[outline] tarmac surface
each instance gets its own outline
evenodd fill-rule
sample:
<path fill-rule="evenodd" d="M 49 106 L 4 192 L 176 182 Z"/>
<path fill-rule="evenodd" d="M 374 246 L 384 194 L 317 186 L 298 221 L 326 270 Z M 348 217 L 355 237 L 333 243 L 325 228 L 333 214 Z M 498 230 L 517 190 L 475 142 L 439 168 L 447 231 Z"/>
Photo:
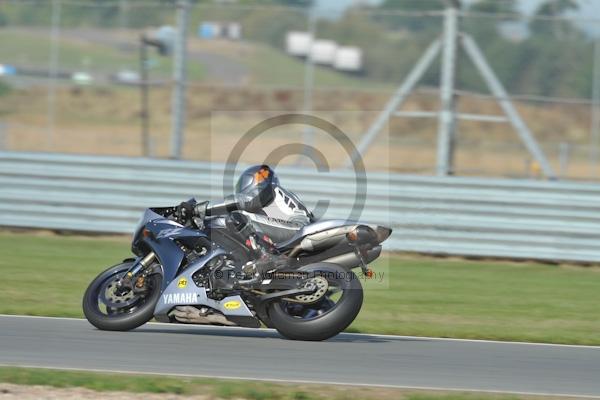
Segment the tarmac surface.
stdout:
<path fill-rule="evenodd" d="M 97 330 L 84 319 L 14 316 L 0 316 L 0 364 L 20 366 L 208 377 L 254 379 L 260 380 L 456 390 L 600 397 L 600 347 L 535 344 L 361 334 L 341 334 L 325 342 L 306 342 L 285 340 L 274 330 L 150 323 L 131 332 L 110 332 Z"/>

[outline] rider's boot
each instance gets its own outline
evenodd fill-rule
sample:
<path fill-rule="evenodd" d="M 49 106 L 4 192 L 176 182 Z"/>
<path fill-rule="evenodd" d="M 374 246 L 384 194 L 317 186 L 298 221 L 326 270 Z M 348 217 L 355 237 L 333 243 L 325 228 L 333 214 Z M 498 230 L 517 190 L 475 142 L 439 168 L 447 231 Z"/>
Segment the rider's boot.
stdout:
<path fill-rule="evenodd" d="M 289 258 L 285 255 L 278 253 L 274 246 L 272 241 L 265 235 L 259 238 L 257 233 L 250 235 L 246 241 L 246 245 L 255 253 L 255 259 L 251 262 L 246 264 L 243 269 L 244 273 L 256 274 L 257 273 L 262 276 L 282 268 L 289 265 Z"/>
<path fill-rule="evenodd" d="M 273 242 L 268 236 L 256 231 L 256 230 L 249 220 L 247 216 L 240 212 L 231 212 L 226 220 L 226 224 L 229 230 L 237 236 L 251 251 L 254 259 L 244 266 L 242 271 L 247 275 L 256 277 L 256 273 L 262 276 L 268 272 L 282 268 L 288 264 L 288 257 L 278 253 Z"/>

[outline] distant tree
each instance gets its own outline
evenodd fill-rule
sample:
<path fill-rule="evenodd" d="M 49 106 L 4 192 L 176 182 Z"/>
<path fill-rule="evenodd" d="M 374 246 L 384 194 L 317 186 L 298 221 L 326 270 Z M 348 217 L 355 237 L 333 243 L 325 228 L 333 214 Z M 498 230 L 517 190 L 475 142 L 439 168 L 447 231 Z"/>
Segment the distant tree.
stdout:
<path fill-rule="evenodd" d="M 538 6 L 535 16 L 543 18 L 534 19 L 530 23 L 530 29 L 534 34 L 543 35 L 553 35 L 558 39 L 563 39 L 569 36 L 578 36 L 579 30 L 569 21 L 559 20 L 555 21 L 546 19 L 542 17 L 558 17 L 562 16 L 569 11 L 575 11 L 579 9 L 579 5 L 577 0 L 546 0 Z"/>
<path fill-rule="evenodd" d="M 498 24 L 505 22 L 507 18 L 494 16 L 488 17 L 465 17 L 462 21 L 462 28 L 474 37 L 488 48 L 493 44 L 497 46 L 499 42 L 505 42 L 505 40 L 498 32 Z M 470 5 L 469 11 L 490 14 L 508 14 L 513 15 L 518 13 L 515 0 L 497 1 L 499 0 L 480 0 Z"/>
<path fill-rule="evenodd" d="M 445 8 L 446 4 L 445 0 L 385 0 L 376 8 L 380 11 L 385 11 L 376 18 L 387 26 L 394 29 L 404 29 L 412 31 L 420 31 L 439 28 L 439 18 L 414 16 L 409 17 L 398 15 L 393 15 L 393 11 L 419 11 L 423 12 L 432 11 L 439 11 Z M 385 13 L 389 11 L 392 11 L 387 15 Z"/>
<path fill-rule="evenodd" d="M 314 1 L 312 0 L 271 0 L 272 3 L 277 3 L 285 6 L 300 7 L 309 7 L 313 5 Z"/>
<path fill-rule="evenodd" d="M 562 15 L 566 12 L 572 10 L 579 10 L 579 5 L 577 0 L 547 0 L 539 5 L 535 13 L 536 15 L 543 16 L 557 16 Z"/>
<path fill-rule="evenodd" d="M 379 7 L 382 9 L 410 10 L 414 11 L 426 11 L 439 10 L 445 7 L 445 0 L 384 0 Z"/>
<path fill-rule="evenodd" d="M 508 13 L 506 14 L 514 13 L 516 8 L 515 0 L 505 0 L 501 1 L 495 0 L 478 0 L 470 6 L 470 10 L 478 12 L 493 13 Z"/>
<path fill-rule="evenodd" d="M 499 25 L 506 22 L 506 18 L 493 16 L 492 14 L 518 14 L 514 1 L 506 2 L 500 2 L 496 0 L 482 0 L 469 6 L 469 11 L 490 14 L 483 17 L 469 16 L 462 19 L 460 28 L 475 39 L 486 56 L 500 80 L 511 90 L 518 85 L 521 59 L 519 57 L 520 44 L 512 42 L 500 33 Z M 459 87 L 470 90 L 485 92 L 489 90 L 470 61 L 465 57 L 460 57 L 461 62 L 457 72 L 457 78 Z"/>
<path fill-rule="evenodd" d="M 518 82 L 516 89 L 522 93 L 529 93 L 547 96 L 589 96 L 588 89 L 591 80 L 589 51 L 586 39 L 578 27 L 568 20 L 561 19 L 555 20 L 546 18 L 564 16 L 567 12 L 578 10 L 578 4 L 577 0 L 546 0 L 538 6 L 529 24 L 530 37 L 519 45 L 517 51 L 514 55 L 515 63 L 518 69 L 515 73 L 513 82 Z"/>

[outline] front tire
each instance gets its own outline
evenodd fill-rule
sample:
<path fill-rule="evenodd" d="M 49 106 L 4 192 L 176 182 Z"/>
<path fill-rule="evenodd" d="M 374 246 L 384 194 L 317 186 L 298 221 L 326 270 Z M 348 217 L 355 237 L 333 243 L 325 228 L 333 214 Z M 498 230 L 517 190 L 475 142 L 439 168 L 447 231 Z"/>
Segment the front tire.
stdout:
<path fill-rule="evenodd" d="M 109 268 L 97 276 L 88 287 L 83 298 L 83 311 L 86 318 L 92 325 L 101 330 L 118 331 L 126 331 L 134 329 L 148 322 L 153 316 L 155 307 L 159 299 L 162 280 L 161 274 L 154 274 L 147 277 L 148 280 L 149 292 L 146 296 L 138 296 L 138 298 L 129 296 L 124 298 L 131 297 L 122 308 L 109 307 L 102 304 L 102 299 L 105 294 L 106 290 L 110 289 L 110 284 L 124 275 L 130 268 L 134 264 L 131 262 L 125 262 Z"/>
<path fill-rule="evenodd" d="M 274 302 L 269 305 L 269 317 L 273 325 L 281 335 L 289 339 L 295 340 L 320 341 L 333 337 L 349 326 L 354 320 L 360 311 L 363 300 L 363 293 L 362 286 L 354 273 L 335 264 L 327 263 L 318 263 L 301 268 L 298 270 L 319 274 L 325 277 L 331 286 L 335 285 L 339 287 L 342 293 L 339 299 L 335 304 L 326 294 L 318 303 L 305 306 L 303 310 L 299 310 L 297 305 L 280 301 Z"/>

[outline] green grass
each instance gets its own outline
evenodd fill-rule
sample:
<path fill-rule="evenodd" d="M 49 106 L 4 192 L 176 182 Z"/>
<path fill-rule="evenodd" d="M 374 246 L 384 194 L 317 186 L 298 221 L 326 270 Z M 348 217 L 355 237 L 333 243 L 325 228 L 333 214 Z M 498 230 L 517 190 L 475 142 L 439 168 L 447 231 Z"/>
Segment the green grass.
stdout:
<path fill-rule="evenodd" d="M 254 79 L 257 83 L 262 84 L 289 86 L 300 86 L 304 85 L 305 64 L 304 60 L 289 56 L 282 51 L 262 44 L 254 43 L 252 56 L 243 58 L 239 57 L 238 61 L 249 68 Z M 395 87 L 390 85 L 336 71 L 330 68 L 321 66 L 315 66 L 314 71 L 314 84 L 317 89 L 322 86 L 331 87 L 341 87 L 347 89 L 386 89 L 393 90 Z"/>
<path fill-rule="evenodd" d="M 389 289 L 384 289 L 379 285 L 366 285 L 378 289 L 366 291 L 363 309 L 351 329 L 357 331 L 426 336 L 581 344 L 600 344 L 600 269 L 580 267 L 507 262 L 396 258 L 379 263 L 379 268 L 385 272 L 389 267 Z"/>
<path fill-rule="evenodd" d="M 60 388 L 81 387 L 101 392 L 110 391 L 120 391 L 136 393 L 156 393 L 188 395 L 208 395 L 210 399 L 287 400 L 353 400 L 357 399 L 374 400 L 490 400 L 502 400 L 519 399 L 519 397 L 487 394 L 473 394 L 441 392 L 427 392 L 399 389 L 388 389 L 363 387 L 281 384 L 235 380 L 165 377 L 159 377 L 147 375 L 113 374 L 103 373 L 8 367 L 0 367 L 0 382 L 24 385 L 42 385 Z"/>
<path fill-rule="evenodd" d="M 121 51 L 114 47 L 99 43 L 86 43 L 64 35 L 59 42 L 59 70 L 74 71 L 96 71 L 106 73 L 115 73 L 121 69 L 139 70 L 138 51 Z M 293 86 L 303 86 L 305 62 L 289 56 L 280 50 L 258 43 L 252 43 L 253 51 L 242 56 L 232 52 L 229 57 L 250 69 L 253 81 L 258 84 Z M 49 36 L 34 32 L 16 31 L 3 28 L 0 32 L 0 61 L 19 66 L 35 67 L 42 70 L 48 68 L 51 40 Z M 335 71 L 330 68 L 315 66 L 314 82 L 317 88 L 321 86 L 366 89 L 380 88 L 394 89 L 389 85 Z M 152 65 L 150 72 L 151 76 L 170 77 L 172 69 L 171 57 L 158 56 L 152 49 L 149 53 Z M 190 80 L 200 81 L 207 76 L 201 63 L 191 60 L 186 67 Z"/>
<path fill-rule="evenodd" d="M 0 233 L 0 270 L 3 274 L 3 284 L 0 293 L 0 313 L 78 317 L 82 317 L 81 300 L 88 283 L 103 269 L 118 262 L 130 254 L 129 243 L 125 240 L 112 240 L 64 236 L 66 237 L 54 236 L 44 237 L 27 234 L 12 234 Z"/>
<path fill-rule="evenodd" d="M 136 71 L 139 69 L 139 55 L 137 51 L 121 51 L 113 47 L 96 43 L 90 44 L 74 40 L 68 37 L 62 37 L 59 43 L 59 71 L 95 71 L 112 74 L 122 69 L 128 69 Z M 48 68 L 50 53 L 50 36 L 33 32 L 29 33 L 21 31 L 14 31 L 5 29 L 0 31 L 0 60 L 7 64 L 44 70 Z M 154 64 L 150 70 L 151 77 L 155 76 L 170 77 L 172 69 L 171 57 L 161 57 L 150 51 L 150 58 Z M 188 62 L 188 74 L 191 79 L 201 79 L 204 73 L 204 69 L 202 65 L 196 62 Z"/>
<path fill-rule="evenodd" d="M 600 345 L 600 270 L 596 268 L 557 266 L 538 264 L 399 257 L 392 257 L 378 261 L 373 268 L 384 277 L 383 283 L 367 282 L 364 307 L 349 331 L 394 334 Z M 0 232 L 0 268 L 3 284 L 0 293 L 0 313 L 81 317 L 81 297 L 87 285 L 98 272 L 130 255 L 127 238 L 116 239 L 68 236 L 38 236 L 27 233 L 17 234 Z"/>

